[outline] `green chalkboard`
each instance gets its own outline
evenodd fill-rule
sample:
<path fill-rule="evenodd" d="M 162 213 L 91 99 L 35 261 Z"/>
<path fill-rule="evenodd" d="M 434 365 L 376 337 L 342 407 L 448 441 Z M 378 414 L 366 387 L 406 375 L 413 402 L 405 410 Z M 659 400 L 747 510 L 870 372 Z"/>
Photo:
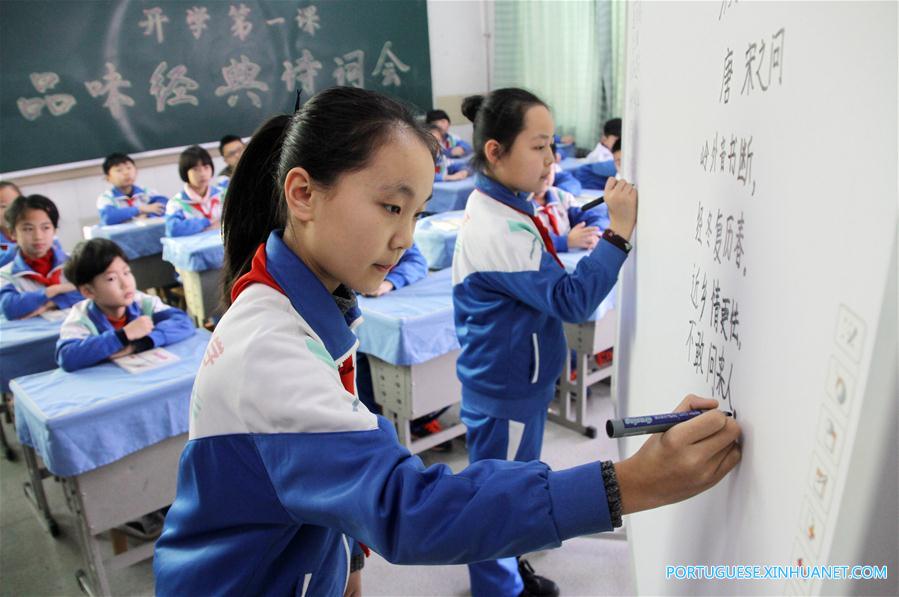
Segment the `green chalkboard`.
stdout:
<path fill-rule="evenodd" d="M 392 94 L 424 110 L 432 104 L 426 0 L 334 0 L 306 2 L 266 1 L 35 1 L 1 0 L 0 11 L 0 173 L 101 157 L 113 151 L 137 152 L 215 140 L 227 132 L 247 136 L 270 114 L 293 111 L 296 89 L 304 89 L 304 96 L 336 84 L 355 85 Z"/>

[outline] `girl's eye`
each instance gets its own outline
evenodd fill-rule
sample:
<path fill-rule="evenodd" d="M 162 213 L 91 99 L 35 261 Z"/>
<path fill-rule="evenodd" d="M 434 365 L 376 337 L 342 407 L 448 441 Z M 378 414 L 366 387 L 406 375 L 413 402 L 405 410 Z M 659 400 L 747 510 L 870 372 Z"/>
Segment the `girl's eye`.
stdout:
<path fill-rule="evenodd" d="M 400 214 L 401 212 L 401 207 L 396 205 L 386 204 L 384 204 L 384 208 L 390 213 L 396 215 Z"/>

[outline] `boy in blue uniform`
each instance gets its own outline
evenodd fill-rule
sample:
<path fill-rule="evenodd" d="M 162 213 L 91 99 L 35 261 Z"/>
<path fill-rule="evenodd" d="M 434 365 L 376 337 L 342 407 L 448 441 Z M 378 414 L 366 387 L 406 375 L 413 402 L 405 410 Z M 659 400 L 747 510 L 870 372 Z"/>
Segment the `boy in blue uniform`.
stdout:
<path fill-rule="evenodd" d="M 620 139 L 621 135 L 622 122 L 620 118 L 614 118 L 605 122 L 603 129 L 603 134 L 596 146 L 586 157 L 586 162 L 591 163 L 609 161 L 613 159 L 612 154 L 612 149 L 616 141 Z"/>
<path fill-rule="evenodd" d="M 167 201 L 166 197 L 154 191 L 136 185 L 137 168 L 131 156 L 120 153 L 113 153 L 106 157 L 102 166 L 106 180 L 113 186 L 98 197 L 97 206 L 102 225 L 113 225 L 128 222 L 137 217 L 162 217 Z"/>
<path fill-rule="evenodd" d="M 595 189 L 603 189 L 608 179 L 613 178 L 617 175 L 620 163 L 621 139 L 617 138 L 612 146 L 610 152 L 611 158 L 604 161 L 589 163 L 580 166 L 572 172 L 575 178 L 580 181 L 584 188 Z"/>
<path fill-rule="evenodd" d="M 4 215 L 6 210 L 21 193 L 17 185 L 9 181 L 0 181 L 0 268 L 14 259 L 17 248 L 15 243 L 12 239 L 12 232 L 7 226 Z"/>
<path fill-rule="evenodd" d="M 108 239 L 98 238 L 78 244 L 65 267 L 66 275 L 86 298 L 72 308 L 62 327 L 56 349 L 56 361 L 65 371 L 74 371 L 91 366 L 106 360 L 178 342 L 194 334 L 195 329 L 189 317 L 181 310 L 167 306 L 157 297 L 138 292 L 127 258 L 118 245 Z"/>
<path fill-rule="evenodd" d="M 536 217 L 541 220 L 557 252 L 567 252 L 572 249 L 583 249 L 592 250 L 596 245 L 602 232 L 609 227 L 608 207 L 604 204 L 583 212 L 575 203 L 573 195 L 553 185 L 555 172 L 550 172 L 549 177 L 543 185 L 541 191 L 533 195 L 532 200 L 536 208 Z"/>
<path fill-rule="evenodd" d="M 59 217 L 55 204 L 48 198 L 41 195 L 31 195 L 15 199 L 4 215 L 13 240 L 18 245 L 15 257 L 0 269 L 0 309 L 7 320 L 22 319 L 39 315 L 49 310 L 67 309 L 83 298 L 73 285 L 65 279 L 62 269 L 67 256 L 55 240 Z"/>
<path fill-rule="evenodd" d="M 434 182 L 446 182 L 460 180 L 467 178 L 469 174 L 468 170 L 463 166 L 450 160 L 442 151 L 436 157 Z M 441 128 L 436 124 L 431 124 L 427 127 L 438 143 L 443 143 L 443 133 Z"/>
<path fill-rule="evenodd" d="M 462 139 L 449 132 L 449 128 L 451 124 L 450 118 L 444 110 L 437 109 L 427 112 L 426 117 L 426 124 L 433 124 L 437 126 L 441 132 L 441 137 L 439 140 L 441 151 L 448 158 L 455 158 L 467 156 L 472 152 L 472 146 Z"/>

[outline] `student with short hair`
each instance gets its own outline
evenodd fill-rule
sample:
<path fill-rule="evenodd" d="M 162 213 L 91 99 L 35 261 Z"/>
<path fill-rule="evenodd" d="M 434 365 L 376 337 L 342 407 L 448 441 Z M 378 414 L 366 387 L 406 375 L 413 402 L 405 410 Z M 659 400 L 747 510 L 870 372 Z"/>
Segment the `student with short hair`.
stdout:
<path fill-rule="evenodd" d="M 426 124 L 433 124 L 437 126 L 441 132 L 440 145 L 442 153 L 448 158 L 457 158 L 466 156 L 472 152 L 472 146 L 465 141 L 449 132 L 449 128 L 451 124 L 449 116 L 444 110 L 438 109 L 427 111 L 426 118 Z"/>
<path fill-rule="evenodd" d="M 182 311 L 164 304 L 159 298 L 138 291 L 127 257 L 117 244 L 108 239 L 98 238 L 78 243 L 65 267 L 65 273 L 86 299 L 73 306 L 62 326 L 56 348 L 56 361 L 65 371 L 76 371 L 115 358 L 178 342 L 196 333 L 192 320 Z"/>
<path fill-rule="evenodd" d="M 55 240 L 59 217 L 57 207 L 48 197 L 34 194 L 16 198 L 6 210 L 4 215 L 13 240 L 17 245 L 15 257 L 0 269 L 0 309 L 7 320 L 22 319 L 39 315 L 49 310 L 68 308 L 83 299 L 75 287 L 63 276 L 63 266 L 68 257 Z"/>
<path fill-rule="evenodd" d="M 112 153 L 105 157 L 102 167 L 105 179 L 111 184 L 110 188 L 98 197 L 97 204 L 101 225 L 113 225 L 127 222 L 139 217 L 163 217 L 168 198 L 153 190 L 135 185 L 138 171 L 132 158 L 124 153 Z"/>
<path fill-rule="evenodd" d="M 621 118 L 613 118 L 605 122 L 602 135 L 594 150 L 589 153 L 586 157 L 586 162 L 590 163 L 595 162 L 603 162 L 613 160 L 612 149 L 614 144 L 622 135 L 622 122 Z"/>
<path fill-rule="evenodd" d="M 194 145 L 184 150 L 180 156 L 178 170 L 181 180 L 185 183 L 182 191 L 173 196 L 166 207 L 166 235 L 172 237 L 192 235 L 207 230 L 220 227 L 223 189 L 213 183 L 213 163 L 210 154 L 200 146 Z"/>
<path fill-rule="evenodd" d="M 222 137 L 219 143 L 219 148 L 220 154 L 225 161 L 226 167 L 219 172 L 218 176 L 230 178 L 233 174 L 234 169 L 238 162 L 240 157 L 245 149 L 245 145 L 240 137 L 232 134 L 229 134 Z"/>
<path fill-rule="evenodd" d="M 20 196 L 21 192 L 17 185 L 10 181 L 0 181 L 0 268 L 14 259 L 17 249 L 16 244 L 13 240 L 11 231 L 6 224 L 5 215 L 6 210 L 16 198 Z"/>

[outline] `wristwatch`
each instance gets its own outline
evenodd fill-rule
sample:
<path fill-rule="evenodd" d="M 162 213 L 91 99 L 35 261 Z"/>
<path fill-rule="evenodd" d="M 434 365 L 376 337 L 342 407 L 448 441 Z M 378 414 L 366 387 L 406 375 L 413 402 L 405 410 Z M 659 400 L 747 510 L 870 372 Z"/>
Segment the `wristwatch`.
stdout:
<path fill-rule="evenodd" d="M 616 233 L 611 228 L 607 228 L 602 234 L 602 238 L 618 248 L 627 254 L 629 253 L 632 247 L 631 243 Z"/>

